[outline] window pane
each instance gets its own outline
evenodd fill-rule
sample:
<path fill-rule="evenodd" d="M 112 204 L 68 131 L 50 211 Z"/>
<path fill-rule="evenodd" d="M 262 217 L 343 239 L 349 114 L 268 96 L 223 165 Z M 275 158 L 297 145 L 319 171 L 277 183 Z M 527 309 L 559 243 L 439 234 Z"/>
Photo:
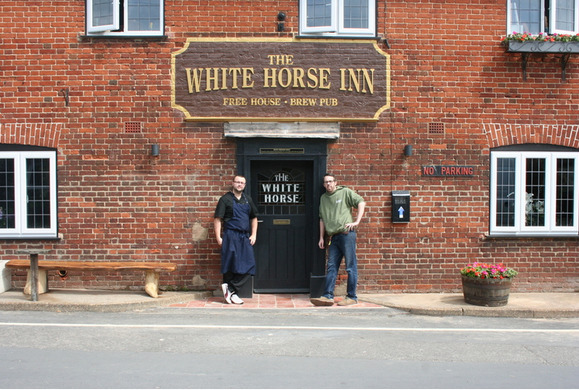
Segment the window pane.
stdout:
<path fill-rule="evenodd" d="M 534 34 L 537 34 L 541 32 L 541 0 L 510 0 L 509 4 L 510 4 L 511 17 L 510 24 L 511 31 L 508 33 L 515 32 L 520 32 L 518 33 L 526 32 Z"/>
<path fill-rule="evenodd" d="M 26 159 L 26 177 L 27 183 L 26 187 L 27 199 L 27 228 L 31 229 L 38 228 L 50 228 L 51 224 L 50 215 L 50 163 L 49 159 Z"/>
<path fill-rule="evenodd" d="M 114 23 L 113 8 L 113 4 L 112 0 L 92 0 L 92 26 L 100 26 L 111 25 Z"/>
<path fill-rule="evenodd" d="M 161 23 L 160 18 L 160 0 L 126 0 L 129 1 L 128 12 L 128 29 L 131 31 L 159 31 Z"/>
<path fill-rule="evenodd" d="M 307 0 L 307 27 L 318 27 L 331 26 L 332 24 L 331 15 L 332 17 L 332 8 L 331 6 L 332 0 Z"/>
<path fill-rule="evenodd" d="M 344 28 L 369 28 L 369 17 L 368 0 L 344 0 Z"/>
<path fill-rule="evenodd" d="M 515 158 L 498 158 L 497 163 L 496 216 L 496 226 L 515 226 L 515 214 L 516 196 L 515 192 L 516 160 Z"/>
<path fill-rule="evenodd" d="M 525 216 L 525 226 L 545 226 L 545 181 L 546 171 L 545 173 L 546 161 L 544 158 L 528 158 L 526 161 L 526 180 L 525 189 L 526 193 Z"/>
<path fill-rule="evenodd" d="M 0 229 L 10 228 L 11 229 L 15 228 L 15 203 L 14 160 L 12 159 L 0 159 Z"/>
<path fill-rule="evenodd" d="M 558 30 L 574 31 L 575 29 L 576 21 L 574 20 L 575 16 L 575 0 L 557 0 L 555 4 L 556 4 L 556 15 L 555 28 Z"/>
<path fill-rule="evenodd" d="M 572 226 L 575 224 L 573 220 L 575 203 L 574 192 L 574 159 L 557 159 L 556 207 L 556 226 Z"/>

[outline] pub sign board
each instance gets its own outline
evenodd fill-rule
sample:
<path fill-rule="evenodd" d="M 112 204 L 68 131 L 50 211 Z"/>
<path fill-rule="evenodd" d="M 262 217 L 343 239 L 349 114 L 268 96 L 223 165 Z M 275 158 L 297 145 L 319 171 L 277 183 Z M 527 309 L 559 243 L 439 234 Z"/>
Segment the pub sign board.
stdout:
<path fill-rule="evenodd" d="M 390 107 L 390 56 L 380 49 L 376 41 L 366 40 L 344 40 L 242 39 L 189 38 L 182 49 L 172 54 L 172 107 L 183 112 L 188 121 L 377 121 L 381 113 Z"/>

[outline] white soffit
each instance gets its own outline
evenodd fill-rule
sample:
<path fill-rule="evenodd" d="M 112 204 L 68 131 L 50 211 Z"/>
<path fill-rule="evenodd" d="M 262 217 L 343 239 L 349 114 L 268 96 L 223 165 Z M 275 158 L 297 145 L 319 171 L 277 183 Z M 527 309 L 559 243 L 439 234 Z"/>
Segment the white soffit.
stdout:
<path fill-rule="evenodd" d="M 323 122 L 226 122 L 224 125 L 224 133 L 225 137 L 248 138 L 264 137 L 265 138 L 307 138 L 330 139 L 338 139 L 340 134 L 340 124 L 337 122 L 321 123 Z"/>

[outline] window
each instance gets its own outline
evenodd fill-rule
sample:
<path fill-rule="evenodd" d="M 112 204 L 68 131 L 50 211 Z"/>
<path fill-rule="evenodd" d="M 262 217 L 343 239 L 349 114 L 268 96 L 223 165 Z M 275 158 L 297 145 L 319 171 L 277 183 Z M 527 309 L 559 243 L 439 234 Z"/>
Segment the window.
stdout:
<path fill-rule="evenodd" d="M 578 205 L 579 195 L 579 182 L 577 172 L 579 168 L 579 152 L 564 151 L 494 151 L 491 154 L 491 234 L 524 235 L 577 235 L 579 231 L 579 209 Z"/>
<path fill-rule="evenodd" d="M 376 7 L 375 0 L 300 0 L 300 34 L 310 36 L 349 36 L 372 37 L 376 37 Z"/>
<path fill-rule="evenodd" d="M 507 33 L 517 32 L 520 33 L 527 32 L 535 35 L 540 33 L 553 34 L 573 34 L 579 32 L 579 0 L 508 0 L 509 7 L 508 12 L 508 26 Z"/>
<path fill-rule="evenodd" d="M 86 18 L 87 34 L 94 36 L 162 36 L 164 31 L 163 0 L 86 0 Z"/>
<path fill-rule="evenodd" d="M 54 238 L 57 234 L 57 228 L 56 171 L 56 151 L 0 151 L 0 238 Z"/>

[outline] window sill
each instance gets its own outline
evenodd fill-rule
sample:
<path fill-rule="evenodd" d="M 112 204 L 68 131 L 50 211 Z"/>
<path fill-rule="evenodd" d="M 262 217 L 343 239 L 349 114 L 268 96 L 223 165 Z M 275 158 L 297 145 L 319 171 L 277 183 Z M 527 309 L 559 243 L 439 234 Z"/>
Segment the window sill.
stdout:
<path fill-rule="evenodd" d="M 579 234 L 575 232 L 571 233 L 513 233 L 489 233 L 484 236 L 484 240 L 490 240 L 513 239 L 527 239 L 531 238 L 538 239 L 568 239 L 579 240 Z"/>
<path fill-rule="evenodd" d="M 62 237 L 58 236 L 57 237 L 53 236 L 48 236 L 44 237 L 40 236 L 15 236 L 11 237 L 7 236 L 0 236 L 0 241 L 58 241 L 62 239 Z"/>
<path fill-rule="evenodd" d="M 565 42 L 558 41 L 554 42 L 544 41 L 521 41 L 509 40 L 503 42 L 508 53 L 521 53 L 523 80 L 526 80 L 528 58 L 530 54 L 561 54 L 560 62 L 562 70 L 561 77 L 561 81 L 566 81 L 566 67 L 571 54 L 579 54 L 579 41 Z"/>
<path fill-rule="evenodd" d="M 299 35 L 294 38 L 297 39 L 321 39 L 338 40 L 342 39 L 342 40 L 346 39 L 351 40 L 375 40 L 379 42 L 383 39 L 381 37 L 373 36 L 361 36 L 339 35 L 332 35 L 310 34 L 306 34 L 304 35 Z"/>
<path fill-rule="evenodd" d="M 78 37 L 84 41 L 95 39 L 99 40 L 106 39 L 113 40 L 111 39 L 131 40 L 161 41 L 164 41 L 168 39 L 168 35 L 109 35 L 82 35 Z"/>

